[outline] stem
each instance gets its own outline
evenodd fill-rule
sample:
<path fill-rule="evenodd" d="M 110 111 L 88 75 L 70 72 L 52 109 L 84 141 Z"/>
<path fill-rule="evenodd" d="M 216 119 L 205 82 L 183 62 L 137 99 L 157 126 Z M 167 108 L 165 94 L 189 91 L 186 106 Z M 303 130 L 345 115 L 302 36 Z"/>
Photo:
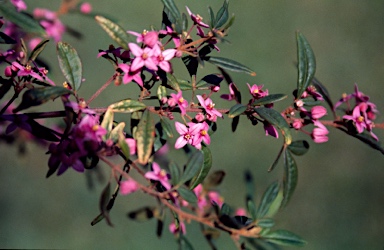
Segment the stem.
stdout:
<path fill-rule="evenodd" d="M 19 95 L 18 92 L 15 92 L 13 96 L 12 97 L 8 102 L 2 109 L 0 112 L 0 115 L 4 114 L 4 113 L 6 110 L 13 102 Z"/>
<path fill-rule="evenodd" d="M 97 97 L 101 94 L 101 92 L 105 90 L 116 77 L 116 74 L 113 75 L 113 76 L 108 79 L 108 80 L 100 89 L 95 92 L 92 96 L 86 103 L 88 105 Z"/>

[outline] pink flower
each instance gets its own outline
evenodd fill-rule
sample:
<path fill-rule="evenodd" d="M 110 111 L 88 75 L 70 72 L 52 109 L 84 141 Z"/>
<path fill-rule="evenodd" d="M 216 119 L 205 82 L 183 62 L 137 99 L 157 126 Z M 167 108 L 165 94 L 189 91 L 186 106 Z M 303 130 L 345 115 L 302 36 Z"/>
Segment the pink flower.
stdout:
<path fill-rule="evenodd" d="M 131 70 L 134 71 L 140 70 L 141 68 L 145 66 L 149 69 L 157 71 L 158 69 L 157 65 L 153 59 L 154 54 L 154 50 L 148 47 L 143 48 L 142 50 L 137 44 L 133 43 L 129 43 L 128 45 L 132 53 L 135 57 L 133 61 L 132 60 Z"/>
<path fill-rule="evenodd" d="M 236 98 L 235 97 L 235 96 L 233 88 L 234 88 L 233 83 L 231 83 L 230 82 L 229 87 L 230 94 L 225 94 L 221 95 L 221 99 L 222 98 L 226 100 L 230 101 Z"/>
<path fill-rule="evenodd" d="M 201 112 L 200 112 L 195 115 L 195 119 L 199 122 L 200 122 L 204 121 L 205 117 L 203 113 Z"/>
<path fill-rule="evenodd" d="M 223 199 L 218 192 L 214 191 L 210 191 L 209 193 L 208 191 L 208 196 L 210 200 L 211 203 L 216 203 L 220 208 L 223 205 L 224 201 Z"/>
<path fill-rule="evenodd" d="M 130 152 L 130 155 L 135 155 L 136 153 L 136 140 L 132 138 L 127 138 L 126 141 L 127 145 L 128 144 Z"/>
<path fill-rule="evenodd" d="M 23 11 L 27 9 L 27 7 L 24 1 L 22 0 L 11 0 L 11 2 L 16 8 L 18 12 Z"/>
<path fill-rule="evenodd" d="M 126 195 L 134 192 L 137 191 L 139 187 L 138 188 L 137 182 L 132 179 L 131 179 L 124 181 L 120 182 L 120 194 L 122 195 Z"/>
<path fill-rule="evenodd" d="M 127 33 L 131 34 L 137 37 L 136 42 L 139 43 L 143 43 L 148 46 L 152 48 L 157 44 L 158 44 L 158 32 L 154 31 L 149 31 L 144 30 L 141 34 L 133 31 L 127 31 Z"/>
<path fill-rule="evenodd" d="M 200 125 L 198 124 L 192 123 L 188 123 L 188 127 L 183 124 L 179 122 L 175 122 L 175 126 L 177 131 L 180 135 L 180 137 L 176 140 L 175 147 L 177 149 L 179 149 L 183 147 L 187 144 L 192 144 L 190 145 L 194 146 L 199 149 L 201 148 L 201 144 L 198 142 L 197 144 L 196 141 L 197 137 L 194 136 L 199 133 L 200 129 Z"/>
<path fill-rule="evenodd" d="M 268 95 L 268 90 L 264 91 L 262 89 L 264 85 L 259 85 L 259 86 L 255 84 L 251 86 L 247 83 L 249 89 L 251 94 L 254 98 L 259 99 Z"/>
<path fill-rule="evenodd" d="M 361 103 L 361 104 L 356 106 L 353 110 L 353 111 L 352 115 L 344 115 L 343 118 L 347 120 L 352 120 L 354 123 L 358 132 L 358 133 L 362 133 L 367 127 L 367 124 L 371 122 L 366 118 L 366 112 L 367 107 L 366 103 Z"/>
<path fill-rule="evenodd" d="M 311 108 L 311 115 L 312 119 L 315 119 L 316 120 L 322 117 L 327 114 L 327 109 L 322 106 L 315 106 Z"/>
<path fill-rule="evenodd" d="M 119 64 L 119 68 L 125 73 L 123 79 L 123 83 L 126 84 L 132 81 L 133 79 L 139 86 L 143 87 L 143 83 L 140 70 L 134 71 L 132 71 L 132 67 L 130 65 L 124 64 Z"/>
<path fill-rule="evenodd" d="M 294 119 L 293 124 L 292 122 L 292 127 L 297 130 L 301 129 L 304 125 L 303 126 L 303 122 L 299 119 Z"/>
<path fill-rule="evenodd" d="M 235 215 L 238 216 L 247 216 L 247 211 L 243 208 L 239 208 L 235 211 Z"/>
<path fill-rule="evenodd" d="M 163 70 L 166 72 L 172 72 L 172 68 L 170 63 L 169 62 L 171 59 L 175 57 L 176 50 L 174 49 L 168 49 L 162 52 L 159 46 L 156 46 L 153 48 L 155 52 L 154 53 L 156 56 L 154 58 L 155 63 Z"/>
<path fill-rule="evenodd" d="M 203 187 L 202 184 L 198 184 L 193 190 L 195 194 L 198 199 L 197 204 L 200 211 L 204 211 L 204 209 L 208 204 L 205 194 L 203 191 Z"/>
<path fill-rule="evenodd" d="M 211 141 L 209 134 L 208 135 L 209 125 L 205 122 L 197 124 L 200 125 L 199 132 L 195 135 L 196 139 L 195 144 L 198 144 L 202 142 L 202 140 L 205 144 L 209 145 Z"/>
<path fill-rule="evenodd" d="M 205 99 L 200 95 L 198 95 L 196 96 L 200 103 L 200 105 L 204 108 L 207 113 L 208 114 L 215 117 L 215 116 L 222 117 L 222 115 L 219 111 L 214 108 L 215 105 L 210 98 Z"/>
<path fill-rule="evenodd" d="M 182 91 L 179 91 L 177 94 L 171 93 L 171 97 L 168 101 L 169 105 L 171 106 L 175 106 L 175 104 L 179 104 L 178 105 L 181 111 L 181 114 L 184 115 L 186 114 L 186 110 L 188 106 L 188 102 L 182 97 Z M 172 104 L 174 105 L 171 105 Z"/>
<path fill-rule="evenodd" d="M 155 162 L 154 163 L 153 161 L 152 166 L 153 171 L 150 171 L 145 174 L 145 178 L 152 180 L 159 181 L 167 190 L 171 189 L 171 185 L 169 182 L 169 178 L 167 172 L 163 169 L 161 169 L 159 165 Z"/>
<path fill-rule="evenodd" d="M 85 2 L 81 4 L 80 8 L 80 12 L 84 14 L 88 14 L 91 13 L 92 9 L 92 5 L 89 2 Z"/>
<path fill-rule="evenodd" d="M 174 222 L 169 225 L 169 229 L 172 234 L 176 234 L 180 232 L 182 234 L 186 234 L 186 227 L 184 223 L 185 222 L 179 221 L 179 224 L 177 228 L 176 225 Z"/>
<path fill-rule="evenodd" d="M 327 128 L 319 121 L 315 120 L 314 123 L 315 126 L 317 126 L 317 128 L 314 128 L 312 132 L 311 136 L 315 143 L 323 143 L 328 141 L 328 139 L 327 135 L 329 132 Z"/>
<path fill-rule="evenodd" d="M 262 123 L 264 124 L 264 129 L 266 133 L 266 137 L 267 136 L 269 135 L 274 137 L 277 138 L 279 137 L 279 135 L 275 127 L 269 123 L 267 122 Z"/>
<path fill-rule="evenodd" d="M 198 24 L 197 25 L 202 27 L 209 28 L 209 25 L 204 23 L 203 21 L 202 23 L 203 18 L 199 15 L 198 14 L 196 15 L 192 13 L 188 7 L 186 7 L 187 11 L 191 18 L 194 22 L 194 24 Z"/>

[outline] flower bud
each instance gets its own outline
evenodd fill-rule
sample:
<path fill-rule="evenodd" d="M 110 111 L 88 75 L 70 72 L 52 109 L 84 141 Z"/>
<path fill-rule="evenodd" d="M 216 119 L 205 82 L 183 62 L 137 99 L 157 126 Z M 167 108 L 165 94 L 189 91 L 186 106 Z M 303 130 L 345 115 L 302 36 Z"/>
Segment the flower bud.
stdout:
<path fill-rule="evenodd" d="M 322 106 L 316 106 L 312 107 L 311 111 L 311 115 L 312 119 L 318 119 L 322 117 L 327 114 L 327 109 Z"/>

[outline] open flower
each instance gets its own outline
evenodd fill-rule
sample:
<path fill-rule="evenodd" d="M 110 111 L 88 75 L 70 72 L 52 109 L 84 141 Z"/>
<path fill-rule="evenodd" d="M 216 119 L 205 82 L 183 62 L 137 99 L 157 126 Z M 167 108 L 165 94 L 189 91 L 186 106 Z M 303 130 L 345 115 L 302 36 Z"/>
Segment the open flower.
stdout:
<path fill-rule="evenodd" d="M 222 117 L 222 115 L 219 111 L 214 108 L 215 104 L 213 102 L 210 98 L 205 99 L 200 95 L 198 95 L 196 96 L 200 103 L 200 104 L 210 116 L 217 117 L 215 116 Z"/>
<path fill-rule="evenodd" d="M 188 123 L 188 127 L 185 125 L 179 122 L 175 122 L 175 126 L 177 131 L 180 135 L 180 137 L 176 140 L 175 147 L 177 149 L 183 148 L 186 144 L 190 144 L 198 149 L 202 148 L 201 147 L 201 140 L 199 143 L 196 136 L 199 133 L 200 129 L 200 125 L 195 123 Z"/>
<path fill-rule="evenodd" d="M 134 71 L 132 71 L 131 66 L 126 64 L 119 64 L 119 67 L 125 74 L 123 78 L 123 83 L 126 84 L 132 81 L 133 79 L 139 86 L 143 87 L 143 82 L 141 77 L 140 70 Z"/>
<path fill-rule="evenodd" d="M 188 107 L 188 103 L 182 96 L 182 91 L 179 91 L 177 94 L 171 93 L 171 97 L 168 101 L 169 105 L 172 106 L 176 105 L 176 103 L 179 107 L 182 115 L 185 115 L 186 113 L 186 108 Z"/>
<path fill-rule="evenodd" d="M 144 49 L 140 48 L 137 44 L 133 43 L 129 43 L 128 45 L 132 53 L 135 57 L 133 61 L 132 60 L 131 70 L 134 71 L 140 70 L 141 68 L 145 66 L 149 69 L 157 71 L 159 69 L 158 68 L 153 58 L 155 51 L 149 47 L 145 47 Z"/>
<path fill-rule="evenodd" d="M 159 165 L 155 162 L 154 163 L 153 161 L 152 166 L 153 171 L 150 171 L 145 174 L 145 178 L 152 180 L 159 181 L 167 190 L 171 189 L 171 185 L 169 182 L 169 177 L 167 173 L 164 169 L 161 169 Z"/>

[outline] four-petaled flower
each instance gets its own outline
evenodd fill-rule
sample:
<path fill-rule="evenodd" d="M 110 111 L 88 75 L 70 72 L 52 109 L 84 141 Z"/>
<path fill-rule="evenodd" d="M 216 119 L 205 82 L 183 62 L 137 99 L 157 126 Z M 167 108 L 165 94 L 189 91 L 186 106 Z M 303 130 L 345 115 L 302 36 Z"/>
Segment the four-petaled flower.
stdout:
<path fill-rule="evenodd" d="M 208 114 L 214 117 L 219 116 L 217 117 L 222 117 L 222 115 L 219 111 L 214 108 L 215 104 L 213 102 L 210 98 L 205 99 L 200 95 L 198 95 L 196 96 L 199 101 L 201 106 L 204 108 L 207 113 Z"/>
<path fill-rule="evenodd" d="M 180 122 L 176 122 L 175 125 L 177 131 L 180 135 L 180 137 L 176 140 L 175 147 L 177 149 L 183 148 L 186 144 L 190 144 L 198 149 L 202 148 L 201 147 L 201 140 L 199 143 L 197 136 L 196 136 L 200 131 L 200 124 L 192 123 L 193 122 L 188 123 L 188 127 Z"/>
<path fill-rule="evenodd" d="M 177 94 L 171 93 L 171 97 L 168 101 L 168 102 L 170 106 L 174 106 L 176 103 L 179 107 L 182 115 L 186 115 L 186 110 L 188 106 L 188 102 L 182 96 L 182 91 L 179 91 Z"/>
<path fill-rule="evenodd" d="M 167 173 L 164 169 L 161 169 L 159 165 L 155 162 L 154 163 L 153 161 L 152 166 L 153 171 L 150 171 L 145 174 L 145 178 L 156 181 L 159 181 L 167 190 L 171 189 L 171 185 L 169 182 L 169 177 Z"/>
<path fill-rule="evenodd" d="M 255 84 L 251 86 L 247 83 L 249 89 L 251 94 L 254 98 L 259 99 L 263 97 L 268 96 L 268 90 L 263 91 L 262 88 L 265 86 L 263 85 L 259 85 L 259 86 Z"/>
<path fill-rule="evenodd" d="M 132 71 L 130 65 L 125 64 L 121 63 L 123 64 L 119 64 L 119 68 L 125 73 L 123 77 L 123 83 L 126 84 L 132 81 L 133 79 L 139 86 L 143 87 L 143 83 L 140 70 Z"/>
<path fill-rule="evenodd" d="M 137 44 L 133 43 L 129 43 L 128 45 L 132 53 L 135 57 L 132 62 L 131 66 L 131 70 L 134 71 L 140 70 L 144 66 L 151 70 L 157 71 L 158 69 L 157 65 L 153 59 L 154 54 L 154 50 L 148 47 L 143 48 L 145 49 L 140 48 Z"/>

